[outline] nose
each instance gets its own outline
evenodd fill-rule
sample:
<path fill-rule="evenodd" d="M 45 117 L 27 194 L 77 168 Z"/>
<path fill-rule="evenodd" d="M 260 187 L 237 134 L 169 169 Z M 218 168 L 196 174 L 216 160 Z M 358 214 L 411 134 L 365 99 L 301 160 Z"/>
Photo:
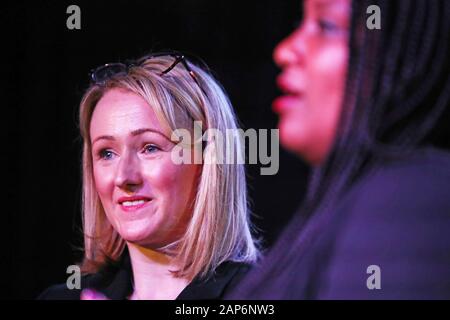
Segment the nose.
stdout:
<path fill-rule="evenodd" d="M 120 188 L 128 192 L 133 192 L 137 190 L 142 184 L 142 175 L 141 175 L 139 162 L 136 156 L 131 153 L 128 153 L 121 157 L 117 170 L 115 180 L 115 185 Z"/>
<path fill-rule="evenodd" d="M 289 65 L 302 63 L 304 55 L 305 47 L 305 42 L 304 42 L 301 28 L 300 27 L 291 34 L 277 45 L 274 51 L 273 56 L 275 62 L 281 69 Z"/>

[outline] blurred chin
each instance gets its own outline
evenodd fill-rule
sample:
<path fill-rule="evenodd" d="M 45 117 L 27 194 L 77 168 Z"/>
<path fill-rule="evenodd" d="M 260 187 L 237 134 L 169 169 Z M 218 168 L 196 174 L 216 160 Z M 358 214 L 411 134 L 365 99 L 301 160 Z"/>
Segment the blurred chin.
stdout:
<path fill-rule="evenodd" d="M 279 127 L 280 133 L 280 142 L 283 147 L 292 152 L 302 157 L 305 150 L 305 133 L 304 127 L 301 122 L 297 119 L 293 119 L 287 116 L 285 116 L 280 119 Z"/>
<path fill-rule="evenodd" d="M 283 147 L 289 151 L 295 154 L 311 165 L 318 165 L 323 159 L 321 149 L 320 139 L 311 134 L 311 129 L 308 133 L 308 126 L 304 125 L 302 119 L 291 117 L 285 117 L 280 120 L 279 126 L 280 134 L 280 142 Z"/>

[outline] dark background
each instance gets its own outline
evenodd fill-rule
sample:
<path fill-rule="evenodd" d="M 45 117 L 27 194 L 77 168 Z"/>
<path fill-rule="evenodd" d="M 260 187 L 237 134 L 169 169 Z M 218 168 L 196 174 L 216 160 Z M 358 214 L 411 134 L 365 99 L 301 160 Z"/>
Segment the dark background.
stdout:
<path fill-rule="evenodd" d="M 32 299 L 49 285 L 66 281 L 66 267 L 81 257 L 76 248 L 81 246 L 80 219 L 81 180 L 80 175 L 81 142 L 77 128 L 78 103 L 88 84 L 88 71 L 101 64 L 137 57 L 151 50 L 174 49 L 194 54 L 205 60 L 228 93 L 244 129 L 277 128 L 277 117 L 271 110 L 271 102 L 278 93 L 274 80 L 279 71 L 272 61 L 272 52 L 276 44 L 290 32 L 301 16 L 301 4 L 299 0 L 283 1 L 228 0 L 102 1 L 89 2 L 47 1 L 4 3 L 0 4 L 2 69 L 1 84 L 2 127 L 2 153 L 7 162 L 4 166 L 2 194 L 4 198 L 1 223 L 1 260 L 0 299 Z M 304 192 L 308 168 L 292 155 L 280 149 L 280 170 L 275 176 L 260 176 L 260 165 L 248 165 L 249 190 L 253 211 L 258 215 L 253 219 L 266 239 L 266 245 L 270 246 L 299 203 Z M 67 30 L 67 6 L 75 4 L 81 8 L 81 30 Z"/>

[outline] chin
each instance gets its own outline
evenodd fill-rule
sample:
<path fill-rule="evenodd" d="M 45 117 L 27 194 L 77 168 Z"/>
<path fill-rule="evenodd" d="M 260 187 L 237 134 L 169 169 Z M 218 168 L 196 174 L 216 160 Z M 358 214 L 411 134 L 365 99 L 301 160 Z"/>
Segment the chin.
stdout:
<path fill-rule="evenodd" d="M 283 147 L 290 151 L 300 155 L 305 148 L 306 140 L 304 136 L 304 131 L 299 123 L 291 120 L 286 119 L 282 119 L 279 124 L 280 136 L 280 142 Z"/>
<path fill-rule="evenodd" d="M 125 230 L 120 230 L 119 234 L 125 241 L 138 244 L 145 242 L 151 236 L 148 231 L 149 230 L 135 229 L 129 229 Z"/>
<path fill-rule="evenodd" d="M 325 157 L 322 152 L 320 148 L 317 147 L 320 145 L 319 139 L 315 139 L 309 135 L 307 133 L 298 121 L 289 120 L 280 122 L 279 128 L 280 130 L 280 142 L 283 147 L 296 155 L 301 158 L 310 165 L 319 165 L 323 161 Z"/>

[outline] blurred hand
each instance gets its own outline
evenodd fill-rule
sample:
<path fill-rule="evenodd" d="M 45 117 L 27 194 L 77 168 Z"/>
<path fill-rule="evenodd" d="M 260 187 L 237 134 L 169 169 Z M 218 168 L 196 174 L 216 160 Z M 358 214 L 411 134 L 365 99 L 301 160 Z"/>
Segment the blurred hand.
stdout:
<path fill-rule="evenodd" d="M 81 292 L 80 299 L 83 300 L 111 300 L 106 297 L 106 296 L 99 292 L 92 289 L 85 289 Z"/>

